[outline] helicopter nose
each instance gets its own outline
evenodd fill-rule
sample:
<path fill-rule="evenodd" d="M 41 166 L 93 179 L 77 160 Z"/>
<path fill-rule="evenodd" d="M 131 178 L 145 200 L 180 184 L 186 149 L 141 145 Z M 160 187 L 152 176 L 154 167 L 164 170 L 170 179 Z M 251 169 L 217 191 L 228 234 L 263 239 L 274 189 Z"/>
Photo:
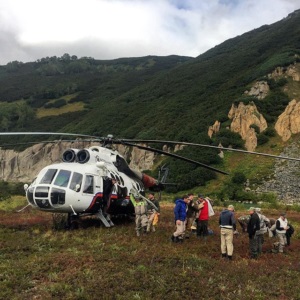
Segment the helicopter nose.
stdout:
<path fill-rule="evenodd" d="M 35 190 L 29 188 L 27 194 L 28 201 L 32 204 L 39 207 L 40 208 L 45 209 L 49 209 L 64 205 L 65 204 L 66 196 L 66 191 L 63 189 L 54 187 L 50 188 L 50 186 L 37 186 Z"/>

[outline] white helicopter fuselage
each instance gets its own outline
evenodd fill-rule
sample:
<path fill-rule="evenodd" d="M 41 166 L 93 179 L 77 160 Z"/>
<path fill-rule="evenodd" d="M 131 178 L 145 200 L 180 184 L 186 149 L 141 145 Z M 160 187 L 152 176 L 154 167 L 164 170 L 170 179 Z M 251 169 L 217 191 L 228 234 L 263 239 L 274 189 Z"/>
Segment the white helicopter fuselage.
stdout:
<path fill-rule="evenodd" d="M 143 182 L 138 178 L 133 176 L 129 176 L 118 169 L 115 165 L 117 158 L 121 157 L 117 151 L 97 146 L 82 150 L 74 149 L 70 149 L 65 152 L 63 156 L 64 162 L 50 165 L 41 170 L 36 178 L 26 189 L 26 193 L 27 199 L 30 205 L 40 210 L 58 213 L 69 213 L 73 215 L 87 213 L 96 213 L 103 202 L 109 197 L 118 199 L 117 190 L 123 191 L 122 199 L 129 199 L 129 192 L 133 189 L 141 193 L 145 192 Z M 107 181 L 115 178 L 117 187 L 118 188 L 111 191 L 106 188 Z M 104 194 L 109 193 L 110 195 Z"/>

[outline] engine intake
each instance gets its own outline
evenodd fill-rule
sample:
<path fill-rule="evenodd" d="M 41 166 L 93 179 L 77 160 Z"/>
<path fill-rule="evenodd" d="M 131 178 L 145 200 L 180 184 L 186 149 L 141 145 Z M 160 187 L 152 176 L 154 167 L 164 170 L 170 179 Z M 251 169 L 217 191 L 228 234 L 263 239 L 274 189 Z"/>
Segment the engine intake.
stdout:
<path fill-rule="evenodd" d="M 77 149 L 69 149 L 67 150 L 63 153 L 63 154 L 62 158 L 63 162 L 74 162 L 76 159 L 76 154 L 77 154 L 79 150 Z"/>
<path fill-rule="evenodd" d="M 77 154 L 77 161 L 82 164 L 88 162 L 90 159 L 90 154 L 88 150 L 84 149 L 82 150 L 80 150 Z"/>

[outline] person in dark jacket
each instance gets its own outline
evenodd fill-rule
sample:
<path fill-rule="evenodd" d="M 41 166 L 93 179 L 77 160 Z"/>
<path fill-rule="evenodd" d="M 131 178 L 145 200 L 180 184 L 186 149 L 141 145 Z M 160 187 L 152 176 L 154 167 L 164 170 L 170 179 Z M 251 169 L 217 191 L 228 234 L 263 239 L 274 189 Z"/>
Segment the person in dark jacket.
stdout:
<path fill-rule="evenodd" d="M 233 250 L 233 235 L 237 233 L 236 228 L 236 222 L 234 214 L 234 206 L 229 204 L 228 208 L 222 211 L 219 218 L 219 223 L 221 230 L 220 229 L 221 241 L 221 249 L 222 257 L 225 258 L 227 257 L 230 260 L 232 260 Z"/>
<path fill-rule="evenodd" d="M 256 259 L 258 255 L 258 242 L 256 234 L 256 231 L 260 230 L 260 221 L 259 217 L 255 211 L 255 209 L 254 207 L 250 207 L 249 211 L 250 217 L 247 227 L 247 231 L 249 238 L 250 258 Z"/>
<path fill-rule="evenodd" d="M 176 230 L 173 234 L 172 237 L 172 241 L 175 242 L 182 242 L 184 237 L 186 221 L 187 211 L 187 204 L 189 203 L 189 199 L 187 195 L 183 195 L 182 199 L 177 199 L 175 202 L 174 214 L 175 218 Z"/>
<path fill-rule="evenodd" d="M 290 246 L 290 241 L 292 234 L 293 236 L 294 231 L 294 227 L 289 223 L 288 222 L 288 227 L 290 227 L 286 230 L 286 234 L 287 246 Z"/>
<path fill-rule="evenodd" d="M 197 200 L 194 200 L 194 195 L 195 194 L 191 193 L 189 195 L 188 193 L 189 202 L 187 206 L 187 214 L 186 225 L 186 229 L 185 238 L 189 238 L 189 233 L 192 232 L 192 227 L 194 224 L 197 214 L 199 211 L 198 206 L 199 204 Z"/>

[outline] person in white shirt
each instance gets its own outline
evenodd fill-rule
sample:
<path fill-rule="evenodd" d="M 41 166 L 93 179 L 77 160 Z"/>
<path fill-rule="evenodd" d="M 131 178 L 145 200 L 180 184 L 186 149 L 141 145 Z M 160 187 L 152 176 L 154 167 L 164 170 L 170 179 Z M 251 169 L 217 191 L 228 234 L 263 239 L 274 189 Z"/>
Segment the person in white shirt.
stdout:
<path fill-rule="evenodd" d="M 286 217 L 286 213 L 284 211 L 282 214 L 281 212 L 279 219 L 277 219 L 276 224 L 276 234 L 278 238 L 279 246 L 279 253 L 283 253 L 283 250 L 285 246 L 287 243 L 286 236 L 286 232 L 289 228 L 288 223 L 288 221 Z"/>

